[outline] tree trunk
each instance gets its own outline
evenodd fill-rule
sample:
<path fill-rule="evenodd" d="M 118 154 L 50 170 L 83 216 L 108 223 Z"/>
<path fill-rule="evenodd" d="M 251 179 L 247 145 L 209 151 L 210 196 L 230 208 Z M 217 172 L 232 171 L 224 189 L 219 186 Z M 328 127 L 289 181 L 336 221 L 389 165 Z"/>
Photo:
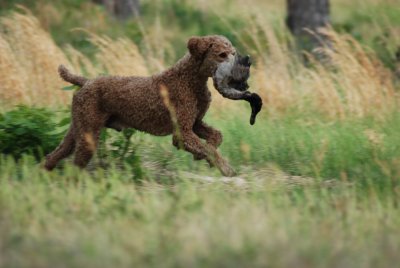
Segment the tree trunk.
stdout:
<path fill-rule="evenodd" d="M 329 13 L 330 9 L 329 0 L 287 0 L 287 17 L 286 22 L 288 27 L 297 40 L 301 47 L 304 49 L 310 50 L 321 45 L 325 40 L 324 36 L 318 32 L 318 29 L 328 26 L 330 23 Z M 312 34 L 308 31 L 314 32 Z"/>
<path fill-rule="evenodd" d="M 121 20 L 125 20 L 130 18 L 131 17 L 135 17 L 140 15 L 140 5 L 139 0 L 93 0 L 93 2 L 104 5 L 109 12 L 114 15 L 117 19 Z"/>

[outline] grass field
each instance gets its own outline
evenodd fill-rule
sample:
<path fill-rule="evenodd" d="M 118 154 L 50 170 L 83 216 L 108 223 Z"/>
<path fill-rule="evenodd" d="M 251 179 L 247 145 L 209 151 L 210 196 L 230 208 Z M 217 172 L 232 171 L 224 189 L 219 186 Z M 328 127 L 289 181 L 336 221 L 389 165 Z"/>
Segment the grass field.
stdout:
<path fill-rule="evenodd" d="M 248 123 L 248 116 L 220 125 L 226 138 L 221 152 L 229 158 L 239 172 L 239 176 L 234 178 L 221 178 L 216 169 L 209 169 L 206 163 L 194 162 L 188 154 L 173 149 L 168 138 L 155 138 L 142 134 L 134 136 L 133 141 L 136 145 L 136 153 L 140 158 L 142 177 L 137 178 L 137 168 L 128 165 L 122 170 L 118 161 L 110 160 L 111 166 L 105 169 L 96 167 L 99 159 L 95 159 L 88 171 L 78 170 L 67 162 L 62 169 L 47 173 L 32 157 L 25 157 L 17 163 L 11 158 L 2 158 L 0 162 L 0 200 L 1 266 L 7 267 L 273 267 L 395 267 L 399 261 L 400 185 L 398 118 L 384 123 L 362 122 L 347 122 L 332 124 L 317 122 L 306 124 L 295 120 L 281 121 L 261 119 L 254 128 L 242 127 Z"/>
<path fill-rule="evenodd" d="M 0 152 L 0 267 L 396 267 L 400 260 L 400 137 L 399 84 L 394 57 L 400 37 L 400 10 L 395 0 L 332 1 L 332 17 L 334 29 L 327 32 L 336 50 L 328 50 L 330 61 L 326 66 L 309 56 L 308 67 L 303 64 L 301 55 L 294 51 L 292 39 L 283 24 L 284 1 L 222 1 L 150 0 L 143 5 L 143 12 L 149 16 L 120 24 L 112 19 L 102 8 L 81 0 L 67 1 L 14 1 L 0 2 L 0 148 L 22 148 L 27 142 L 40 149 L 24 155 Z M 40 130 L 26 113 L 37 114 L 40 125 L 51 121 L 44 136 L 54 141 L 67 128 L 68 109 L 73 91 L 61 90 L 66 84 L 57 77 L 57 66 L 64 63 L 76 72 L 92 77 L 100 74 L 147 75 L 164 69 L 185 53 L 188 36 L 214 33 L 228 35 L 240 50 L 250 53 L 254 61 L 250 82 L 251 90 L 260 93 L 265 105 L 254 126 L 249 125 L 250 109 L 247 104 L 225 100 L 209 84 L 214 98 L 205 121 L 221 130 L 225 138 L 220 150 L 238 172 L 238 177 L 226 178 L 205 162 L 193 161 L 192 156 L 172 146 L 171 137 L 156 138 L 143 133 L 134 133 L 127 148 L 122 134 L 111 130 L 104 133 L 98 154 L 85 171 L 76 169 L 69 158 L 53 172 L 44 172 L 41 151 L 48 149 L 50 143 L 43 144 L 43 140 L 26 140 L 32 129 L 40 135 Z M 17 111 L 12 123 L 8 111 Z M 24 4 L 28 9 L 15 7 L 16 2 Z M 21 112 L 16 106 L 20 104 L 28 105 Z M 47 113 L 33 108 L 44 107 Z M 222 15 L 215 10 L 226 10 Z"/>
<path fill-rule="evenodd" d="M 212 182 L 188 174 L 178 173 L 163 183 L 150 180 L 135 184 L 128 178 L 132 175 L 114 169 L 94 171 L 90 174 L 68 166 L 61 172 L 47 173 L 27 159 L 17 164 L 9 159 L 2 159 L 0 169 L 2 176 L 0 191 L 1 253 L 1 267 L 244 267 L 395 267 L 400 260 L 398 253 L 400 249 L 399 232 L 400 216 L 398 211 L 399 189 L 395 182 L 382 181 L 380 190 L 373 181 L 361 189 L 356 183 L 338 181 L 324 182 L 316 179 L 288 178 L 278 173 L 255 173 L 244 180 L 223 181 L 217 178 Z"/>

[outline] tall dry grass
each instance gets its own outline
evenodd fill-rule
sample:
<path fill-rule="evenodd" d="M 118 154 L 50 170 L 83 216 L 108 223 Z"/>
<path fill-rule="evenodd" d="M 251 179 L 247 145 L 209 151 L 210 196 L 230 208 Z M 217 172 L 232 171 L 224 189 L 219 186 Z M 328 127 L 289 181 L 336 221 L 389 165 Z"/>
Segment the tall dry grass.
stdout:
<path fill-rule="evenodd" d="M 139 75 L 149 75 L 148 66 L 135 43 L 127 39 L 112 40 L 108 38 L 89 34 L 88 38 L 98 48 L 98 52 L 95 56 L 95 63 L 71 46 L 67 46 L 63 49 L 57 46 L 49 34 L 41 26 L 38 20 L 28 11 L 24 9 L 24 13 L 13 12 L 10 16 L 1 18 L 0 23 L 0 102 L 6 108 L 18 104 L 59 107 L 70 103 L 71 92 L 60 90 L 67 84 L 60 79 L 56 69 L 61 64 L 67 64 L 74 72 L 83 73 L 90 77 L 106 73 L 124 75 L 134 74 Z"/>
<path fill-rule="evenodd" d="M 285 112 L 289 110 L 307 111 L 321 113 L 331 118 L 338 118 L 342 119 L 351 116 L 361 117 L 370 116 L 382 117 L 392 112 L 397 108 L 399 97 L 396 92 L 391 71 L 385 68 L 373 52 L 363 47 L 349 35 L 340 35 L 331 30 L 327 30 L 323 33 L 329 38 L 332 48 L 326 47 L 320 49 L 327 57 L 328 61 L 322 62 L 318 61 L 311 55 L 306 55 L 312 66 L 307 68 L 299 62 L 299 58 L 288 47 L 279 42 L 272 30 L 261 25 L 264 37 L 268 42 L 268 48 L 257 48 L 256 55 L 262 55 L 265 49 L 264 56 L 257 58 L 257 63 L 253 72 L 255 78 L 254 87 L 260 87 L 260 93 L 266 101 L 266 109 L 273 114 Z"/>
<path fill-rule="evenodd" d="M 54 42 L 48 33 L 41 28 L 36 18 L 28 14 L 14 13 L 10 16 L 1 18 L 0 23 L 1 34 L 0 35 L 0 55 L 1 69 L 0 80 L 1 88 L 0 93 L 1 101 L 9 105 L 17 103 L 37 104 L 42 105 L 67 103 L 68 95 L 60 90 L 53 90 L 61 87 L 61 84 L 57 76 L 57 67 L 60 62 L 67 62 L 67 58 L 63 52 Z"/>
<path fill-rule="evenodd" d="M 305 67 L 291 49 L 288 36 L 274 30 L 263 17 L 259 16 L 249 22 L 246 32 L 237 33 L 238 38 L 253 56 L 255 63 L 252 71 L 251 88 L 262 96 L 265 103 L 264 110 L 270 114 L 278 116 L 291 111 L 320 113 L 329 118 L 339 118 L 373 116 L 382 117 L 396 109 L 398 104 L 398 95 L 395 90 L 390 71 L 386 69 L 374 54 L 349 36 L 338 34 L 330 30 L 326 32 L 335 49 L 324 49 L 330 59 L 329 67 L 314 60 L 313 67 Z M 75 72 L 79 72 L 91 77 L 101 73 L 125 75 L 147 75 L 164 67 L 163 52 L 153 53 L 154 49 L 146 49 L 148 53 L 141 53 L 137 45 L 127 39 L 113 40 L 107 37 L 88 34 L 89 40 L 98 48 L 94 62 L 71 46 L 61 49 L 54 42 L 51 37 L 41 26 L 37 19 L 25 10 L 25 13 L 14 13 L 1 19 L 0 48 L 0 101 L 9 107 L 18 103 L 49 106 L 61 106 L 69 103 L 72 93 L 60 90 L 65 84 L 57 75 L 57 65 L 62 64 L 69 65 Z M 212 90 L 214 97 L 214 109 L 230 109 L 236 106 L 236 102 L 224 99 Z M 146 40 L 157 40 L 162 37 L 146 36 Z M 160 50 L 166 49 L 160 45 Z"/>
<path fill-rule="evenodd" d="M 277 30 L 272 27 L 266 18 L 259 14 L 247 20 L 249 27 L 243 32 L 236 32 L 237 37 L 250 53 L 255 56 L 256 63 L 253 70 L 252 88 L 261 94 L 265 102 L 264 109 L 272 115 L 280 115 L 290 111 L 319 113 L 331 118 L 364 117 L 368 116 L 383 117 L 397 109 L 399 102 L 399 95 L 396 91 L 391 70 L 387 69 L 372 50 L 363 46 L 349 35 L 337 33 L 331 29 L 321 30 L 330 42 L 324 47 L 320 48 L 312 55 L 304 52 L 300 55 L 294 52 L 293 47 L 294 42 L 284 29 L 284 25 L 280 25 Z M 320 61 L 315 58 L 316 54 L 325 55 L 325 60 Z"/>

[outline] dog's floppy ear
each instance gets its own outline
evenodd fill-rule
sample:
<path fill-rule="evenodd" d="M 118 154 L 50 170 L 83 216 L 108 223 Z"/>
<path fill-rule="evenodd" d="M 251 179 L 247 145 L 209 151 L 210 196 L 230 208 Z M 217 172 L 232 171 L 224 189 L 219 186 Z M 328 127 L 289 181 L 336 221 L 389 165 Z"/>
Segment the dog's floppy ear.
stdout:
<path fill-rule="evenodd" d="M 191 55 L 199 59 L 202 58 L 209 48 L 210 47 L 210 43 L 208 39 L 205 37 L 191 37 L 188 42 L 188 44 L 187 46 L 189 51 Z"/>

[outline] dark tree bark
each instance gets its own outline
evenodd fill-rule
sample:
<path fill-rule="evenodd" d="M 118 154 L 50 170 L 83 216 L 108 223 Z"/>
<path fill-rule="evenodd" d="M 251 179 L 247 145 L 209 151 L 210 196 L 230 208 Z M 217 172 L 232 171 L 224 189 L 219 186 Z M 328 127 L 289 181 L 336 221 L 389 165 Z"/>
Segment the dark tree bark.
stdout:
<path fill-rule="evenodd" d="M 309 50 L 319 46 L 325 41 L 324 35 L 318 33 L 318 29 L 330 25 L 330 16 L 329 18 L 330 9 L 329 0 L 287 0 L 287 17 L 286 22 L 288 27 L 302 47 Z M 312 34 L 308 31 L 314 32 Z"/>
<path fill-rule="evenodd" d="M 135 17 L 140 15 L 140 5 L 139 0 L 93 0 L 93 2 L 104 5 L 109 12 L 114 15 L 117 19 L 121 20 L 125 20 L 130 18 L 131 17 Z"/>

